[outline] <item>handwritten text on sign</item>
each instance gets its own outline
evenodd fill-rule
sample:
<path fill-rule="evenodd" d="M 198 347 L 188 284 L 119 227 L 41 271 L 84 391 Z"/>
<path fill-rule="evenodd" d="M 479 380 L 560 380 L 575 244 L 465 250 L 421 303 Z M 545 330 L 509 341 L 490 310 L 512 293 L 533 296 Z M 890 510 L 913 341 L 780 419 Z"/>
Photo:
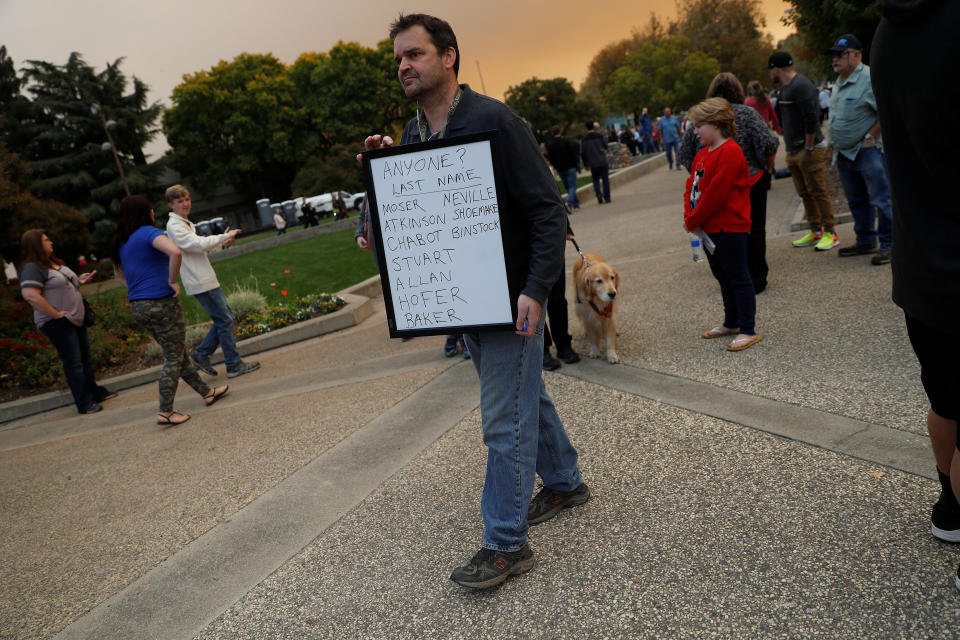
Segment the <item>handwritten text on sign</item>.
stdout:
<path fill-rule="evenodd" d="M 381 267 L 389 278 L 397 330 L 416 330 L 449 327 L 453 333 L 457 326 L 474 326 L 512 322 L 490 145 L 486 141 L 370 159 L 370 167 L 375 189 L 385 263 Z"/>

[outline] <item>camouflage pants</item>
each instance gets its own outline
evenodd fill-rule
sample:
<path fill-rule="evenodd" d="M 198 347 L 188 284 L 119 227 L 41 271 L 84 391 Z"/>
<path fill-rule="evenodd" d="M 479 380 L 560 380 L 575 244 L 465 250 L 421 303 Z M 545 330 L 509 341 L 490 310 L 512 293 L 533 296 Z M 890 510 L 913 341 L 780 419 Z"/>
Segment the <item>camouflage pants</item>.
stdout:
<path fill-rule="evenodd" d="M 202 381 L 197 371 L 190 361 L 185 346 L 185 323 L 182 309 L 178 299 L 174 297 L 157 299 L 135 300 L 130 303 L 133 318 L 147 331 L 151 334 L 162 349 L 164 361 L 159 381 L 159 412 L 166 413 L 173 410 L 173 404 L 180 378 L 201 395 L 207 395 L 210 391 L 210 387 Z"/>

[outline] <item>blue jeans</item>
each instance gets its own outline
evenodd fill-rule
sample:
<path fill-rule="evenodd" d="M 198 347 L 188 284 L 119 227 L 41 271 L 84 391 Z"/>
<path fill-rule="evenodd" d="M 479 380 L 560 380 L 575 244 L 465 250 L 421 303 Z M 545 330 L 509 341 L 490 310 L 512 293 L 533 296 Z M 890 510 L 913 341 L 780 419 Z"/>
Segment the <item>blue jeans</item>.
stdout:
<path fill-rule="evenodd" d="M 854 219 L 854 229 L 857 237 L 856 246 L 876 246 L 878 238 L 881 249 L 890 249 L 892 245 L 892 214 L 890 190 L 884 153 L 875 147 L 862 147 L 855 160 L 850 160 L 841 154 L 837 155 L 837 167 L 842 186 Z"/>
<path fill-rule="evenodd" d="M 642 149 L 642 153 L 645 154 L 651 153 L 655 151 L 654 145 L 652 139 L 649 134 L 647 134 L 642 136 L 641 141 Z"/>
<path fill-rule="evenodd" d="M 237 350 L 234 332 L 234 318 L 221 287 L 197 294 L 194 296 L 209 315 L 213 321 L 213 325 L 195 351 L 196 355 L 209 357 L 215 352 L 218 346 L 222 348 L 225 364 L 228 369 L 236 367 L 240 362 L 240 356 Z"/>
<path fill-rule="evenodd" d="M 739 327 L 740 333 L 751 335 L 755 334 L 755 321 L 756 303 L 755 290 L 749 271 L 747 261 L 747 232 L 720 232 L 708 234 L 716 246 L 713 254 L 707 252 L 708 261 L 713 274 L 720 284 L 724 310 L 724 326 L 730 328 Z"/>
<path fill-rule="evenodd" d="M 527 512 L 532 496 L 536 474 L 540 475 L 544 486 L 559 491 L 570 491 L 583 483 L 577 466 L 578 454 L 570 442 L 542 379 L 543 337 L 543 316 L 541 318 L 536 336 L 525 337 L 506 331 L 464 335 L 481 382 L 481 411 L 483 440 L 488 449 L 486 475 L 481 504 L 484 527 L 483 548 L 514 552 L 524 546 L 528 533 Z"/>
<path fill-rule="evenodd" d="M 566 203 L 574 208 L 579 208 L 579 201 L 576 193 L 577 187 L 577 169 L 574 167 L 560 173 L 560 177 L 562 182 L 567 191 Z"/>
<path fill-rule="evenodd" d="M 71 391 L 78 412 L 83 413 L 90 409 L 97 403 L 101 402 L 111 392 L 96 383 L 91 362 L 89 341 L 86 326 L 77 327 L 65 318 L 48 320 L 40 329 L 55 347 L 62 362 L 65 376 Z"/>
<path fill-rule="evenodd" d="M 679 161 L 677 156 L 678 152 L 678 140 L 663 141 L 664 150 L 668 161 L 669 168 L 673 169 L 675 157 L 677 160 L 677 166 L 679 166 Z"/>
<path fill-rule="evenodd" d="M 609 166 L 605 164 L 598 167 L 591 167 L 591 174 L 596 196 L 599 202 L 610 202 L 610 193 L 609 170 Z M 601 189 L 601 182 L 602 184 L 602 192 Z"/>

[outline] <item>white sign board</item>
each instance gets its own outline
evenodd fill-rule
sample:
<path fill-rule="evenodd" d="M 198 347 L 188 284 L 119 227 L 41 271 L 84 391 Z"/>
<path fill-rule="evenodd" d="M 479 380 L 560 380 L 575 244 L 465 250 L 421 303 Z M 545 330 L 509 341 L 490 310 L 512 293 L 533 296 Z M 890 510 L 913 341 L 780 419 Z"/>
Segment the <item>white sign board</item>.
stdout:
<path fill-rule="evenodd" d="M 377 253 L 391 336 L 449 334 L 512 327 L 514 323 L 506 273 L 492 136 L 491 132 L 373 151 L 364 153 L 364 167 L 369 186 L 370 224 Z"/>

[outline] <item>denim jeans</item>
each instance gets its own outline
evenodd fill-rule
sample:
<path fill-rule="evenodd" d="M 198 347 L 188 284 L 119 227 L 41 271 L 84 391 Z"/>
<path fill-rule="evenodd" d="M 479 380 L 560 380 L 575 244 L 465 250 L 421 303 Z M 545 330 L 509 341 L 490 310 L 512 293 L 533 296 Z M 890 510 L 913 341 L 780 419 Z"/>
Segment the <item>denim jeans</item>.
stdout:
<path fill-rule="evenodd" d="M 881 249 L 890 249 L 892 245 L 892 213 L 889 181 L 883 152 L 875 147 L 862 147 L 855 160 L 850 160 L 841 154 L 837 155 L 837 167 L 845 195 L 855 221 L 854 228 L 857 237 L 856 242 L 857 246 L 876 246 L 878 238 Z"/>
<path fill-rule="evenodd" d="M 240 356 L 237 350 L 234 332 L 234 318 L 221 287 L 193 295 L 213 320 L 213 324 L 201 343 L 195 349 L 196 355 L 209 357 L 215 352 L 218 346 L 222 348 L 225 364 L 228 369 L 235 367 L 240 363 Z"/>
<path fill-rule="evenodd" d="M 607 164 L 597 167 L 591 167 L 591 174 L 596 196 L 599 202 L 610 202 L 610 193 L 609 168 Z M 601 190 L 602 183 L 602 192 Z"/>
<path fill-rule="evenodd" d="M 48 320 L 40 329 L 55 347 L 62 362 L 65 376 L 71 391 L 78 412 L 83 413 L 105 398 L 111 392 L 96 383 L 91 362 L 89 341 L 86 327 L 73 325 L 67 318 Z"/>
<path fill-rule="evenodd" d="M 481 411 L 483 440 L 488 449 L 486 475 L 481 504 L 484 527 L 483 548 L 513 552 L 523 547 L 528 533 L 527 512 L 533 493 L 535 474 L 539 474 L 545 486 L 558 491 L 572 490 L 581 484 L 582 478 L 577 466 L 578 454 L 570 442 L 542 379 L 543 337 L 543 317 L 534 337 L 518 336 L 508 330 L 464 335 L 481 382 Z"/>
<path fill-rule="evenodd" d="M 747 265 L 747 232 L 720 232 L 708 234 L 716 246 L 713 254 L 707 252 L 708 261 L 713 274 L 720 284 L 724 310 L 724 326 L 731 328 L 739 327 L 740 333 L 752 335 L 755 331 L 756 296 L 754 288 Z"/>
<path fill-rule="evenodd" d="M 679 140 L 673 140 L 671 141 L 664 141 L 663 145 L 668 161 L 669 168 L 673 169 L 675 159 L 677 160 L 677 164 L 679 167 L 678 148 Z"/>
<path fill-rule="evenodd" d="M 576 193 L 577 187 L 577 171 L 575 167 L 571 167 L 571 168 L 559 174 L 563 184 L 567 191 L 566 203 L 574 208 L 579 208 L 580 204 Z"/>

